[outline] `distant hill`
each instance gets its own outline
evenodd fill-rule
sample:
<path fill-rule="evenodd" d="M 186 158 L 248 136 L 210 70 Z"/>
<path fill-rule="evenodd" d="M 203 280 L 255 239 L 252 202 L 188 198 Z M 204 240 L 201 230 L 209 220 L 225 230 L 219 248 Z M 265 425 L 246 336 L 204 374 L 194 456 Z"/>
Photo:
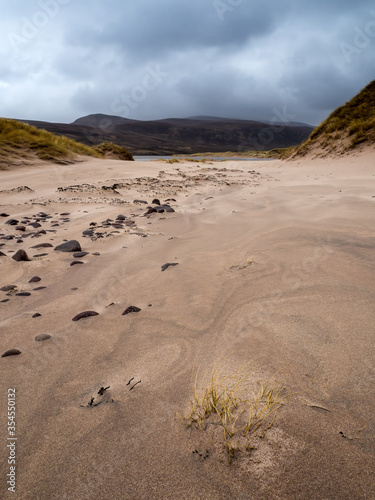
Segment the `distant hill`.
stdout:
<path fill-rule="evenodd" d="M 171 118 L 161 120 L 147 121 L 132 120 L 116 116 L 101 114 L 94 114 L 79 118 L 70 124 L 53 123 L 25 120 L 29 124 L 47 130 L 56 134 L 61 134 L 90 146 L 96 145 L 103 142 L 111 142 L 123 146 L 134 154 L 145 155 L 191 154 L 207 151 L 216 152 L 229 151 L 268 150 L 276 148 L 283 148 L 296 145 L 307 139 L 313 128 L 307 125 L 299 126 L 266 124 L 262 122 L 211 117 Z"/>
<path fill-rule="evenodd" d="M 293 151 L 293 157 L 305 155 L 309 153 L 325 156 L 331 154 L 344 154 L 356 148 L 360 145 L 371 145 L 375 146 L 375 79 L 352 99 L 332 112 L 327 119 L 314 129 L 309 138 Z"/>

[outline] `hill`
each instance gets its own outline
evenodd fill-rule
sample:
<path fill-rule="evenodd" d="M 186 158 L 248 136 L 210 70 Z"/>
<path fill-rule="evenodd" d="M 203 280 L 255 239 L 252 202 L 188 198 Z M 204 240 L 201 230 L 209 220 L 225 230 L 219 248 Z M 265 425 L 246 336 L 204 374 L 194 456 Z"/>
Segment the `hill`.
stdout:
<path fill-rule="evenodd" d="M 99 158 L 112 157 L 129 160 L 133 159 L 131 155 L 125 149 L 114 144 L 108 143 L 103 144 L 93 147 L 83 144 L 61 135 L 57 135 L 16 120 L 0 118 L 0 170 L 10 166 L 33 163 L 37 159 L 62 164 L 72 163 L 76 161 L 79 156 L 90 156 Z"/>
<path fill-rule="evenodd" d="M 298 156 L 303 156 L 309 153 L 324 156 L 331 154 L 344 154 L 364 144 L 371 145 L 375 145 L 375 80 L 368 85 L 358 94 L 345 104 L 341 106 L 331 113 L 327 119 L 314 129 L 309 138 L 293 151 L 293 157 Z"/>
<path fill-rule="evenodd" d="M 313 128 L 309 126 L 272 125 L 254 121 L 205 117 L 182 118 L 170 118 L 161 120 L 145 121 L 132 120 L 115 116 L 100 114 L 95 114 L 79 118 L 75 122 L 68 124 L 28 121 L 31 125 L 45 129 L 56 134 L 61 134 L 90 146 L 105 142 L 112 142 L 131 150 L 133 154 L 149 155 L 190 154 L 206 151 L 218 152 L 227 151 L 267 150 L 277 148 L 283 148 L 300 144 L 303 140 L 307 139 Z"/>

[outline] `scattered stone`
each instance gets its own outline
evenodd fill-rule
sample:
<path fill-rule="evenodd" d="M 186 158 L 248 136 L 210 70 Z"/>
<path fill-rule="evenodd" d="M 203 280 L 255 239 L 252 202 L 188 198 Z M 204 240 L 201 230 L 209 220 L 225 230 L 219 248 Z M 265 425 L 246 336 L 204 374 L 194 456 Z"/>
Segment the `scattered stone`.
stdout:
<path fill-rule="evenodd" d="M 68 213 L 62 213 L 59 215 L 64 216 L 68 216 L 72 214 Z"/>
<path fill-rule="evenodd" d="M 176 202 L 176 199 L 172 198 L 168 198 L 170 199 L 166 199 L 165 202 L 170 202 L 171 201 Z"/>
<path fill-rule="evenodd" d="M 53 245 L 49 243 L 40 243 L 42 244 L 38 244 L 30 248 L 33 248 L 31 249 L 47 248 L 53 247 Z"/>
<path fill-rule="evenodd" d="M 4 254 L 1 250 L 0 253 L 0 257 L 3 257 L 7 255 L 5 254 Z"/>
<path fill-rule="evenodd" d="M 5 303 L 11 300 L 9 299 L 5 299 L 0 301 L 1 303 Z"/>
<path fill-rule="evenodd" d="M 86 230 L 82 232 L 83 236 L 94 236 L 94 231 L 92 230 Z"/>
<path fill-rule="evenodd" d="M 81 319 L 93 316 L 99 315 L 99 313 L 92 311 L 85 311 L 81 313 L 80 313 L 73 318 L 72 321 L 77 321 Z"/>
<path fill-rule="evenodd" d="M 56 251 L 67 252 L 81 252 L 81 247 L 78 241 L 74 240 L 72 240 L 57 246 L 54 250 Z"/>
<path fill-rule="evenodd" d="M 141 200 L 134 200 L 133 203 L 138 204 L 147 204 L 147 201 Z"/>
<path fill-rule="evenodd" d="M 89 254 L 89 252 L 76 252 L 78 253 L 74 253 L 73 256 L 75 258 L 82 258 Z"/>
<path fill-rule="evenodd" d="M 130 313 L 136 312 L 140 312 L 141 310 L 141 309 L 135 306 L 129 306 L 123 313 L 122 315 L 126 315 Z"/>
<path fill-rule="evenodd" d="M 0 217 L 9 217 L 9 214 L 3 213 L 2 214 L 1 212 Z"/>
<path fill-rule="evenodd" d="M 35 276 L 29 280 L 29 283 L 36 283 L 42 280 L 41 279 L 41 278 L 37 276 Z"/>
<path fill-rule="evenodd" d="M 38 228 L 41 227 L 41 224 L 37 222 L 32 222 L 34 223 L 31 223 L 28 225 L 34 228 Z"/>
<path fill-rule="evenodd" d="M 16 243 L 20 244 L 18 243 L 23 243 L 23 240 L 22 239 L 18 239 L 16 242 Z"/>
<path fill-rule="evenodd" d="M 92 255 L 96 256 L 100 256 L 101 254 L 98 252 L 93 253 Z"/>
<path fill-rule="evenodd" d="M 159 199 L 155 199 L 150 203 L 160 205 L 160 200 Z"/>
<path fill-rule="evenodd" d="M 127 218 L 123 215 L 118 215 L 116 219 L 116 220 L 121 221 L 127 220 L 125 219 Z"/>
<path fill-rule="evenodd" d="M 166 270 L 167 268 L 171 266 L 176 266 L 180 264 L 178 263 L 167 263 L 161 266 L 161 270 L 162 272 Z"/>
<path fill-rule="evenodd" d="M 30 261 L 30 260 L 27 254 L 24 250 L 18 250 L 15 255 L 12 256 L 12 259 L 18 262 L 25 261 Z"/>
<path fill-rule="evenodd" d="M 157 210 L 155 208 L 151 207 L 150 207 L 145 214 L 146 215 L 148 215 L 155 212 L 156 214 Z"/>
<path fill-rule="evenodd" d="M 21 353 L 22 352 L 17 349 L 11 349 L 7 351 L 0 357 L 2 357 L 15 356 L 21 354 Z"/>
<path fill-rule="evenodd" d="M 16 230 L 24 232 L 26 229 L 26 227 L 24 226 L 18 226 L 17 225 Z"/>
<path fill-rule="evenodd" d="M 31 317 L 34 318 L 41 317 L 41 314 L 40 313 L 36 313 Z"/>
<path fill-rule="evenodd" d="M 46 289 L 48 287 L 42 286 L 40 287 L 36 287 L 38 288 L 33 289 L 33 291 L 38 291 Z"/>
<path fill-rule="evenodd" d="M 14 294 L 17 296 L 23 296 L 28 297 L 26 296 L 31 296 L 31 293 L 29 292 L 21 292 Z"/>
<path fill-rule="evenodd" d="M 84 262 L 80 261 L 74 261 L 69 265 L 71 266 L 80 265 L 84 264 Z"/>
<path fill-rule="evenodd" d="M 35 337 L 35 341 L 36 341 L 40 342 L 45 341 L 51 338 L 51 335 L 47 334 L 40 334 Z"/>
<path fill-rule="evenodd" d="M 44 253 L 40 254 L 37 254 L 32 257 L 37 258 L 43 257 L 49 255 L 48 253 Z"/>
<path fill-rule="evenodd" d="M 5 224 L 15 226 L 19 224 L 19 220 L 15 219 L 9 219 L 9 220 L 5 222 Z"/>
<path fill-rule="evenodd" d="M 18 288 L 17 287 L 16 285 L 6 285 L 8 286 L 1 287 L 0 290 L 1 291 L 7 292 L 12 291 Z"/>

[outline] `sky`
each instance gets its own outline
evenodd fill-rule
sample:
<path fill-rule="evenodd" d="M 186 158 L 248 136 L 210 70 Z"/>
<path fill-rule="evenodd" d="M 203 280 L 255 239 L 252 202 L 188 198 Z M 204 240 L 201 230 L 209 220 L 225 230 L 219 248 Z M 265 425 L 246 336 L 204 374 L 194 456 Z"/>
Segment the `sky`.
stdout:
<path fill-rule="evenodd" d="M 138 120 L 151 120 L 174 117 L 209 116 L 289 123 L 300 122 L 317 125 L 337 107 L 350 99 L 375 78 L 375 4 L 372 0 L 38 0 L 0 0 L 0 117 L 70 123 L 82 116 L 94 113 L 103 113 Z"/>

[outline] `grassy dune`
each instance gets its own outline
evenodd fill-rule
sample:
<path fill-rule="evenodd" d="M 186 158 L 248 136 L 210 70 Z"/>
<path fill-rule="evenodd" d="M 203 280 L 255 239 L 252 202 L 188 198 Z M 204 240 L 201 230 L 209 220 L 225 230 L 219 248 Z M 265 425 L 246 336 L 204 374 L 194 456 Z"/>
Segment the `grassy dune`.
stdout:
<path fill-rule="evenodd" d="M 321 148 L 325 154 L 336 153 L 345 153 L 364 143 L 375 144 L 375 80 L 368 85 L 357 95 L 344 105 L 338 108 L 324 121 L 319 126 L 315 128 L 309 138 L 293 151 L 294 155 L 304 155 L 315 149 Z"/>
<path fill-rule="evenodd" d="M 109 152 L 120 159 L 133 159 L 131 154 L 124 149 L 113 144 L 102 144 L 96 147 L 90 147 L 63 136 L 58 136 L 52 133 L 34 127 L 19 121 L 10 119 L 0 118 L 0 168 L 6 168 L 13 165 L 31 162 L 36 159 L 62 164 L 72 163 L 76 161 L 79 156 L 87 156 L 99 158 L 107 157 Z"/>

